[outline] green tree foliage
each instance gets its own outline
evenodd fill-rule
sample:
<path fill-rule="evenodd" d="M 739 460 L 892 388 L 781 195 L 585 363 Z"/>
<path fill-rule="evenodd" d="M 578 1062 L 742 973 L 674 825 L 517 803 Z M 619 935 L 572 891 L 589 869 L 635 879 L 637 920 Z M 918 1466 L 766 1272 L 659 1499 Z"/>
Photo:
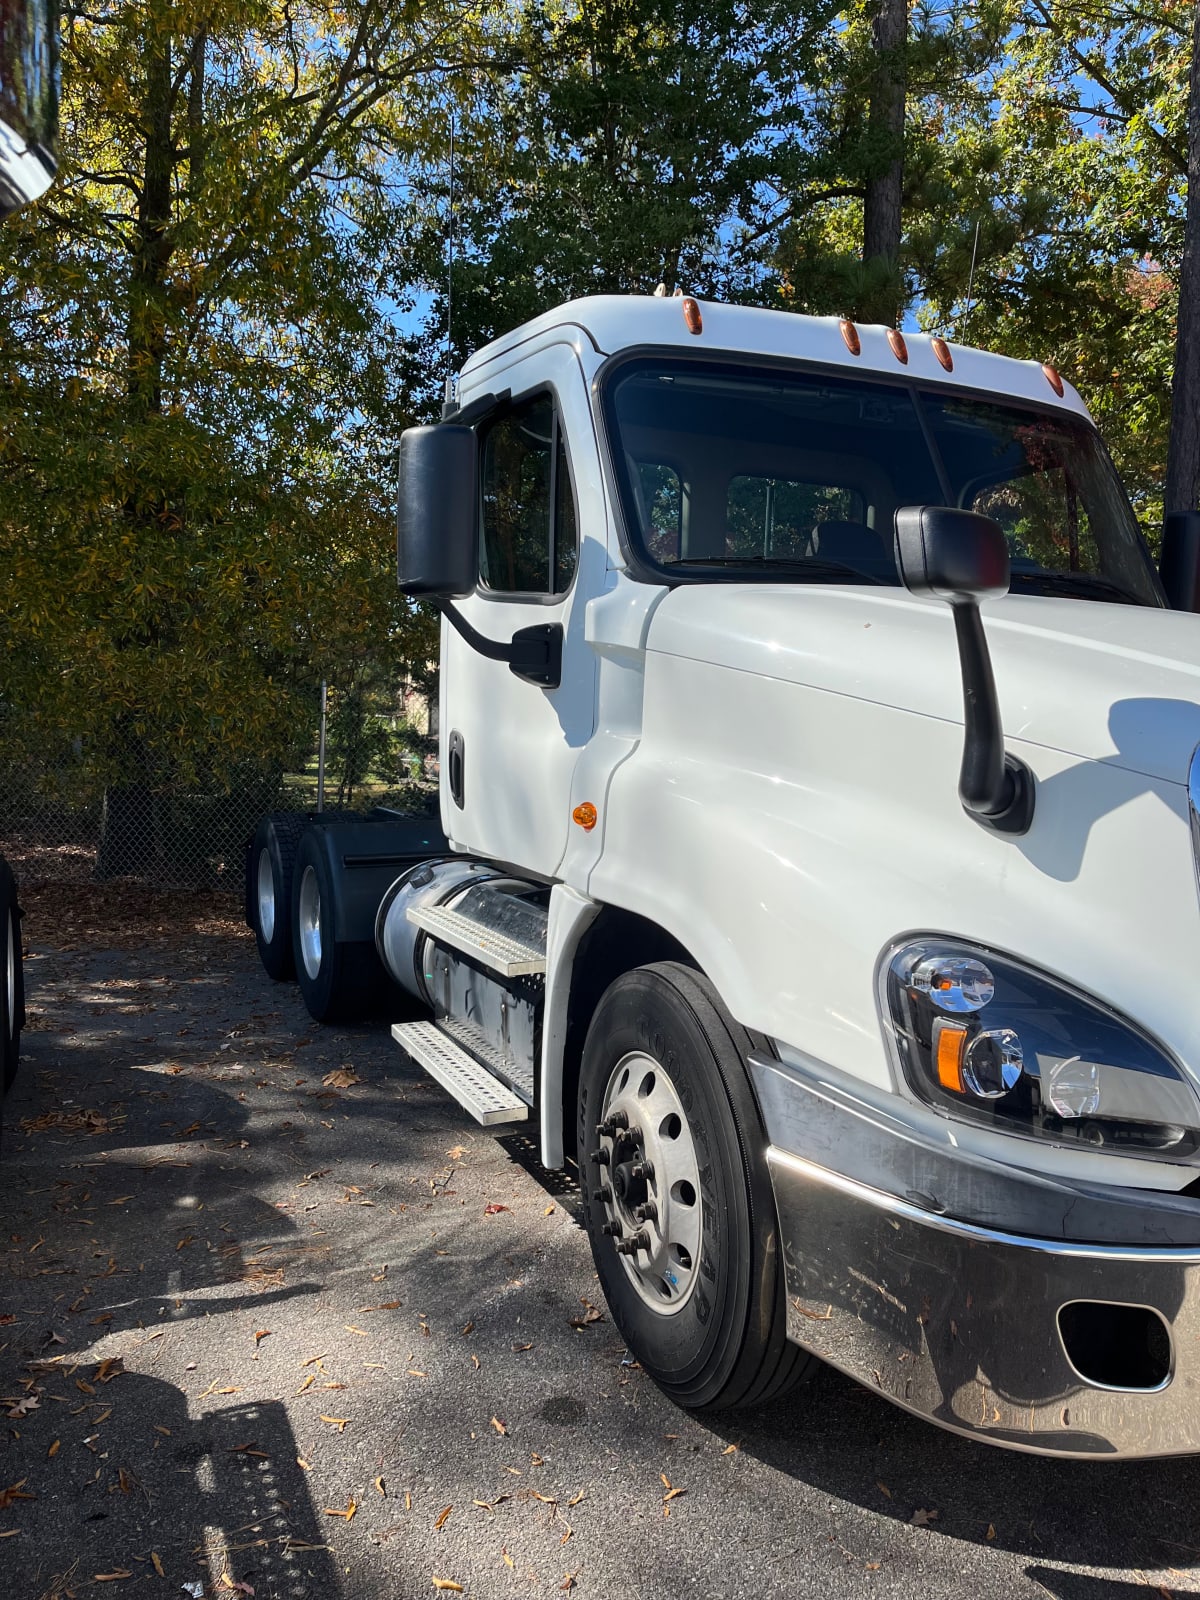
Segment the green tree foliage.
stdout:
<path fill-rule="evenodd" d="M 481 18 L 461 6 L 389 7 L 372 0 L 348 10 L 324 0 L 144 0 L 69 15 L 64 36 L 63 179 L 47 200 L 0 236 L 3 317 L 0 321 L 0 559 L 8 579 L 0 603 L 6 662 L 0 700 L 6 752 L 81 737 L 98 781 L 119 785 L 222 784 L 250 764 L 278 770 L 315 726 L 316 683 L 369 647 L 398 662 L 430 653 L 434 631 L 395 594 L 390 449 L 408 414 L 406 355 L 393 324 L 413 281 L 406 168 L 442 121 L 446 74 L 486 62 L 491 47 Z"/>
<path fill-rule="evenodd" d="M 773 0 L 588 0 L 568 4 L 518 0 L 514 71 L 475 82 L 459 110 L 453 321 L 455 354 L 570 297 L 595 293 L 651 292 L 659 281 L 726 299 L 757 299 L 758 255 L 749 243 L 780 196 L 794 187 L 796 163 L 809 140 L 808 74 L 837 9 L 832 0 L 811 0 L 800 8 Z M 444 329 L 445 295 L 439 295 L 431 327 Z M 434 249 L 430 274 L 444 288 L 444 272 Z"/>

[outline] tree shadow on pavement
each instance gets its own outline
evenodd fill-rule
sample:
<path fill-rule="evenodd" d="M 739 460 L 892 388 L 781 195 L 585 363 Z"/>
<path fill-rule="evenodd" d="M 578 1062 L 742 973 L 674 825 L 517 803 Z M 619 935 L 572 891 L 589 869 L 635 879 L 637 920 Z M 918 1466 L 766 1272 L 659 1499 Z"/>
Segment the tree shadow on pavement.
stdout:
<path fill-rule="evenodd" d="M 927 1527 L 932 1535 L 1008 1550 L 1040 1560 L 1099 1567 L 1191 1570 L 1200 1565 L 1200 1505 L 1195 1490 L 1195 1463 L 1188 1458 L 1127 1462 L 1048 1458 L 989 1446 L 952 1434 L 899 1409 L 832 1369 L 821 1366 L 811 1380 L 765 1412 L 733 1413 L 708 1419 L 713 1430 L 772 1467 L 821 1491 L 902 1523 Z M 1088 1589 L 1087 1580 L 1070 1575 L 1075 1588 L 1050 1589 L 1068 1600 L 1095 1595 L 1096 1600 L 1124 1597 L 1124 1586 Z"/>

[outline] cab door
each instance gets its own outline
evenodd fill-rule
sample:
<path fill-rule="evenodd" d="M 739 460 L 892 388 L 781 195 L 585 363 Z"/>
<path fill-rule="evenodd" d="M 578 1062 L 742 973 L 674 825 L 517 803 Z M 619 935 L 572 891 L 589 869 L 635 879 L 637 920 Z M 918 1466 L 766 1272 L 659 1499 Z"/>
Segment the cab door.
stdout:
<path fill-rule="evenodd" d="M 506 662 L 489 659 L 443 621 L 440 717 L 442 822 L 453 845 L 553 878 L 567 846 L 572 772 L 595 723 L 595 660 L 583 637 L 583 603 L 604 583 L 604 515 L 595 438 L 579 361 L 571 347 L 559 344 L 507 369 L 500 380 L 511 396 L 477 425 L 479 483 L 477 588 L 456 605 L 463 618 L 485 639 L 507 644 L 519 630 L 547 625 L 563 629 L 560 683 L 547 688 L 521 677 Z"/>

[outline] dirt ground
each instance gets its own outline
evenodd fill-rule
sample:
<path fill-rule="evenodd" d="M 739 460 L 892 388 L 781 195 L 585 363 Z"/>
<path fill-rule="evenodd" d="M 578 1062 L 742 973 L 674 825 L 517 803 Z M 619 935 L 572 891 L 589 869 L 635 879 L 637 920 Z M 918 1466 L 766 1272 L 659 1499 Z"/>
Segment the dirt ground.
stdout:
<path fill-rule="evenodd" d="M 383 1025 L 324 1030 L 307 1019 L 295 989 L 265 979 L 237 907 L 219 898 L 111 886 L 25 883 L 29 1027 L 21 1079 L 5 1107 L 0 1315 L 0 1600 L 128 1593 L 293 1600 L 368 1600 L 462 1592 L 481 1597 L 572 1593 L 610 1597 L 811 1595 L 1052 1596 L 1092 1600 L 1200 1592 L 1200 1497 L 1195 1463 L 1073 1464 L 1006 1455 L 940 1433 L 829 1372 L 767 1414 L 694 1420 L 672 1408 L 629 1360 L 602 1307 L 568 1181 L 538 1172 L 524 1134 L 498 1140 L 483 1132 L 401 1056 Z"/>

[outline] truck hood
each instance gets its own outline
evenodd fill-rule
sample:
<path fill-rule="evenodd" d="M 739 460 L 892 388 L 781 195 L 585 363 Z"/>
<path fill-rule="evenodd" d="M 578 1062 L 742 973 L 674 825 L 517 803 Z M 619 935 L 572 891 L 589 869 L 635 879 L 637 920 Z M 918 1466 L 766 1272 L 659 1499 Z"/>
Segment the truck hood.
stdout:
<path fill-rule="evenodd" d="M 1186 783 L 1190 755 L 1200 742 L 1200 616 L 1151 608 L 1011 594 L 982 606 L 1008 744 L 1024 742 L 1115 765 L 1168 782 Z M 646 643 L 648 652 L 673 655 L 960 724 L 963 720 L 961 681 L 952 618 L 947 604 L 894 589 L 719 584 L 677 586 L 653 613 Z"/>

